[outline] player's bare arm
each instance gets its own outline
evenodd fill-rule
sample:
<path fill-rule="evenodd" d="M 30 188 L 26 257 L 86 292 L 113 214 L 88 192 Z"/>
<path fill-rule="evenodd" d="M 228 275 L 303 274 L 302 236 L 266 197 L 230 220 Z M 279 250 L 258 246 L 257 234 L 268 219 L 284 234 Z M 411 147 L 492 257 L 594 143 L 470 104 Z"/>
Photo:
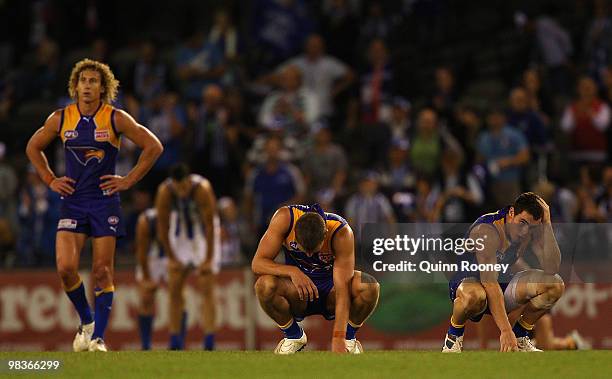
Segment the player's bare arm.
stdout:
<path fill-rule="evenodd" d="M 284 207 L 277 210 L 273 216 L 267 229 L 259 243 L 258 247 L 252 262 L 252 270 L 257 275 L 271 275 L 290 278 L 295 287 L 297 288 L 300 300 L 313 300 L 318 297 L 318 290 L 310 278 L 302 272 L 297 267 L 276 263 L 274 260 L 277 256 L 282 246 L 283 239 L 290 224 L 290 212 L 288 208 Z"/>
<path fill-rule="evenodd" d="M 355 263 L 354 240 L 354 235 L 349 225 L 345 225 L 335 236 L 333 242 L 333 248 L 335 255 L 333 270 L 333 278 L 335 293 L 335 318 L 332 337 L 332 351 L 342 353 L 347 351 L 345 341 L 346 329 L 349 318 L 349 311 L 351 303 L 350 296 L 350 284 L 354 274 Z"/>
<path fill-rule="evenodd" d="M 138 123 L 127 113 L 121 110 L 117 110 L 114 115 L 114 122 L 118 133 L 122 134 L 136 144 L 142 151 L 136 164 L 128 174 L 124 177 L 117 175 L 105 175 L 100 178 L 102 182 L 99 187 L 104 191 L 108 191 L 108 196 L 120 191 L 124 191 L 130 188 L 144 177 L 164 150 L 161 143 L 154 134 Z"/>
<path fill-rule="evenodd" d="M 488 304 L 495 323 L 500 331 L 500 351 L 514 351 L 518 350 L 517 341 L 509 322 L 505 307 L 503 294 L 500 286 L 498 283 L 498 272 L 492 270 L 490 271 L 481 271 L 480 276 L 481 283 L 485 291 Z M 470 232 L 470 238 L 476 239 L 481 238 L 486 242 L 483 249 L 476 252 L 476 257 L 479 264 L 497 264 L 496 253 L 501 244 L 499 236 L 494 227 L 486 224 L 479 224 Z"/>
<path fill-rule="evenodd" d="M 208 180 L 204 179 L 197 188 L 195 194 L 195 200 L 198 207 L 202 223 L 203 226 L 204 224 L 207 249 L 207 253 L 205 258 L 200 267 L 200 272 L 203 274 L 207 274 L 212 272 L 212 262 L 214 245 L 214 226 L 214 217 L 216 213 L 216 198 L 210 182 Z"/>
<path fill-rule="evenodd" d="M 75 180 L 71 178 L 65 177 L 57 178 L 50 167 L 47 159 L 44 153 L 44 149 L 58 136 L 61 120 L 61 110 L 57 110 L 49 116 L 42 127 L 35 132 L 28 142 L 26 149 L 26 153 L 30 161 L 35 168 L 40 177 L 53 191 L 58 193 L 63 196 L 67 196 L 73 193 Z"/>
<path fill-rule="evenodd" d="M 543 210 L 542 224 L 536 227 L 533 237 L 532 249 L 539 262 L 542 269 L 545 273 L 553 275 L 558 273 L 561 260 L 561 253 L 553 231 L 550 213 L 550 209 L 547 203 L 543 199 L 539 198 L 537 199 Z"/>
<path fill-rule="evenodd" d="M 155 201 L 155 206 L 157 213 L 157 223 L 156 227 L 157 231 L 157 237 L 161 245 L 168 256 L 170 262 L 176 262 L 176 257 L 170 243 L 169 236 L 171 205 L 171 194 L 170 190 L 166 184 L 162 183 L 158 189 Z"/>

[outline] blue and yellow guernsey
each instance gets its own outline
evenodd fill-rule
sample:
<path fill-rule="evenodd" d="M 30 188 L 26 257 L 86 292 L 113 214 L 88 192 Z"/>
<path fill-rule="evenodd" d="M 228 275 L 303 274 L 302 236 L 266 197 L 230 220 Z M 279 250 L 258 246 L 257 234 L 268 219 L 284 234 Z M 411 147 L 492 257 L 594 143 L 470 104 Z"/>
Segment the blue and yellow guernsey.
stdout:
<path fill-rule="evenodd" d="M 495 228 L 500 239 L 501 247 L 496 251 L 497 263 L 502 264 L 509 264 L 509 268 L 518 260 L 525 248 L 526 243 L 512 243 L 506 235 L 505 227 L 506 225 L 506 217 L 510 207 L 505 207 L 496 212 L 485 214 L 479 217 L 470 227 L 467 234 L 468 238 L 472 229 L 478 225 L 483 224 L 489 224 Z M 461 259 L 467 260 L 471 263 L 478 263 L 475 252 L 461 255 Z M 512 274 L 508 272 L 504 274 L 500 272 L 497 282 L 506 283 L 511 279 Z"/>
<path fill-rule="evenodd" d="M 287 234 L 283 242 L 283 248 L 285 255 L 285 264 L 292 265 L 297 267 L 304 273 L 313 278 L 317 279 L 330 278 L 333 274 L 333 266 L 335 255 L 332 245 L 333 239 L 339 230 L 347 225 L 347 221 L 340 216 L 332 213 L 327 213 L 308 206 L 300 205 L 292 205 L 286 207 L 289 209 L 291 218 Z M 323 245 L 321 250 L 309 256 L 303 251 L 299 249 L 295 233 L 295 226 L 297 219 L 307 212 L 316 212 L 323 215 L 326 222 L 327 231 Z"/>
<path fill-rule="evenodd" d="M 70 104 L 62 110 L 59 133 L 65 149 L 66 176 L 75 180 L 75 192 L 66 199 L 75 200 L 108 199 L 100 188 L 101 176 L 115 174 L 115 169 L 117 157 L 120 146 L 120 136 L 115 127 L 114 122 L 115 107 L 102 102 L 93 115 L 82 115 L 77 104 Z M 119 199 L 119 194 L 115 193 L 111 198 Z"/>

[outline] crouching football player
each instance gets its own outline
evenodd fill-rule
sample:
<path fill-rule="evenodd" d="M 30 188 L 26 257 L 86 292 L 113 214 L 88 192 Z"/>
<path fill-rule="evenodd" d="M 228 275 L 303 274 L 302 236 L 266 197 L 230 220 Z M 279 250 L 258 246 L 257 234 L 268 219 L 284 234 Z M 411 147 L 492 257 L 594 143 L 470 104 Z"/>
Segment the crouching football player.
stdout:
<path fill-rule="evenodd" d="M 379 284 L 368 274 L 354 270 L 355 257 L 353 232 L 345 220 L 336 214 L 326 213 L 317 205 L 312 206 L 292 205 L 277 210 L 260 242 L 252 263 L 252 268 L 258 278 L 255 284 L 255 291 L 262 308 L 277 324 L 285 336 L 275 350 L 275 354 L 292 354 L 303 349 L 307 342 L 306 334 L 297 322 L 311 315 L 321 315 L 328 320 L 334 320 L 331 344 L 332 351 L 342 353 L 346 352 L 358 354 L 363 352 L 363 348 L 355 336 L 358 329 L 371 314 L 377 305 L 379 294 Z M 285 255 L 285 264 L 276 263 L 275 259 L 282 248 Z"/>
<path fill-rule="evenodd" d="M 453 308 L 448 331 L 443 346 L 443 352 L 462 352 L 464 328 L 467 319 L 478 323 L 485 313 L 490 313 L 500 331 L 500 350 L 534 352 L 541 351 L 532 344 L 529 335 L 537 321 L 552 308 L 564 292 L 564 282 L 558 274 L 561 257 L 559 248 L 552 229 L 549 206 L 538 196 L 533 193 L 524 193 L 515 200 L 513 205 L 478 218 L 470 228 L 469 237 L 475 241 L 484 241 L 483 248 L 462 255 L 460 259 L 479 264 L 505 264 L 512 266 L 530 249 L 536 257 L 542 269 L 526 269 L 515 274 L 495 271 L 457 272 L 449 283 L 450 297 L 453 302 Z M 512 326 L 509 321 L 508 313 L 521 308 L 517 321 Z"/>

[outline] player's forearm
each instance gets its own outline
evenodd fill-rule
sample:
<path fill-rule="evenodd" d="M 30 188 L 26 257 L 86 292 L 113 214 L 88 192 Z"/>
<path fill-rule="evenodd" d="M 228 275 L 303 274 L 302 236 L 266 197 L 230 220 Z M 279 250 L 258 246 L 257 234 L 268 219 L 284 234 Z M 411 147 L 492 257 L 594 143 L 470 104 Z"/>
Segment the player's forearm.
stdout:
<path fill-rule="evenodd" d="M 549 274 L 556 274 L 559 272 L 559 268 L 561 259 L 561 253 L 555 237 L 553 229 L 551 224 L 544 224 L 543 239 L 542 260 L 540 263 L 544 271 Z"/>
<path fill-rule="evenodd" d="M 496 324 L 500 331 L 504 332 L 512 329 L 508 319 L 505 308 L 503 294 L 499 285 L 497 282 L 491 282 L 489 283 L 482 283 L 486 293 L 487 300 L 491 313 Z"/>
<path fill-rule="evenodd" d="M 174 253 L 171 247 L 169 237 L 169 226 L 167 223 L 163 223 L 157 227 L 157 233 L 160 244 L 164 250 L 164 251 L 169 258 L 174 259 Z"/>
<path fill-rule="evenodd" d="M 56 177 L 49 165 L 46 157 L 43 151 L 33 146 L 29 143 L 26 149 L 26 154 L 43 182 L 48 185 Z"/>
<path fill-rule="evenodd" d="M 253 272 L 257 275 L 271 275 L 283 277 L 290 277 L 293 271 L 296 267 L 283 264 L 279 264 L 270 259 L 264 258 L 259 258 L 256 256 L 252 262 L 252 268 Z"/>
<path fill-rule="evenodd" d="M 131 185 L 138 183 L 146 174 L 152 167 L 157 159 L 163 151 L 163 147 L 157 142 L 148 145 L 144 148 L 136 164 L 132 169 L 126 176 L 126 177 Z"/>
<path fill-rule="evenodd" d="M 334 285 L 335 290 L 336 294 L 335 315 L 335 319 L 333 331 L 346 333 L 347 324 L 349 320 L 350 298 L 349 290 L 348 285 L 340 286 Z"/>

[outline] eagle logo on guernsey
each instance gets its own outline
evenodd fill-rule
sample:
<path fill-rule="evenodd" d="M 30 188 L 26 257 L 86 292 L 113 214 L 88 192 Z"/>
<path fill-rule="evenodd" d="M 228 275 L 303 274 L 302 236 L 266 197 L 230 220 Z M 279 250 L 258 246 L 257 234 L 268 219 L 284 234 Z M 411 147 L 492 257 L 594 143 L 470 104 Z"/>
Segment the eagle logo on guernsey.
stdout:
<path fill-rule="evenodd" d="M 65 139 L 69 140 L 76 139 L 78 136 L 78 131 L 76 130 L 68 130 L 64 132 L 64 135 Z"/>
<path fill-rule="evenodd" d="M 92 160 L 96 160 L 99 164 L 104 158 L 105 154 L 104 150 L 89 146 L 71 146 L 66 148 L 71 152 L 78 162 L 84 166 L 85 166 Z"/>
<path fill-rule="evenodd" d="M 108 141 L 110 138 L 110 134 L 108 130 L 99 130 L 101 131 L 96 130 L 94 134 L 94 137 L 96 141 Z"/>
<path fill-rule="evenodd" d="M 296 241 L 291 241 L 290 244 L 289 244 L 292 249 L 297 250 L 298 250 L 298 245 Z"/>

